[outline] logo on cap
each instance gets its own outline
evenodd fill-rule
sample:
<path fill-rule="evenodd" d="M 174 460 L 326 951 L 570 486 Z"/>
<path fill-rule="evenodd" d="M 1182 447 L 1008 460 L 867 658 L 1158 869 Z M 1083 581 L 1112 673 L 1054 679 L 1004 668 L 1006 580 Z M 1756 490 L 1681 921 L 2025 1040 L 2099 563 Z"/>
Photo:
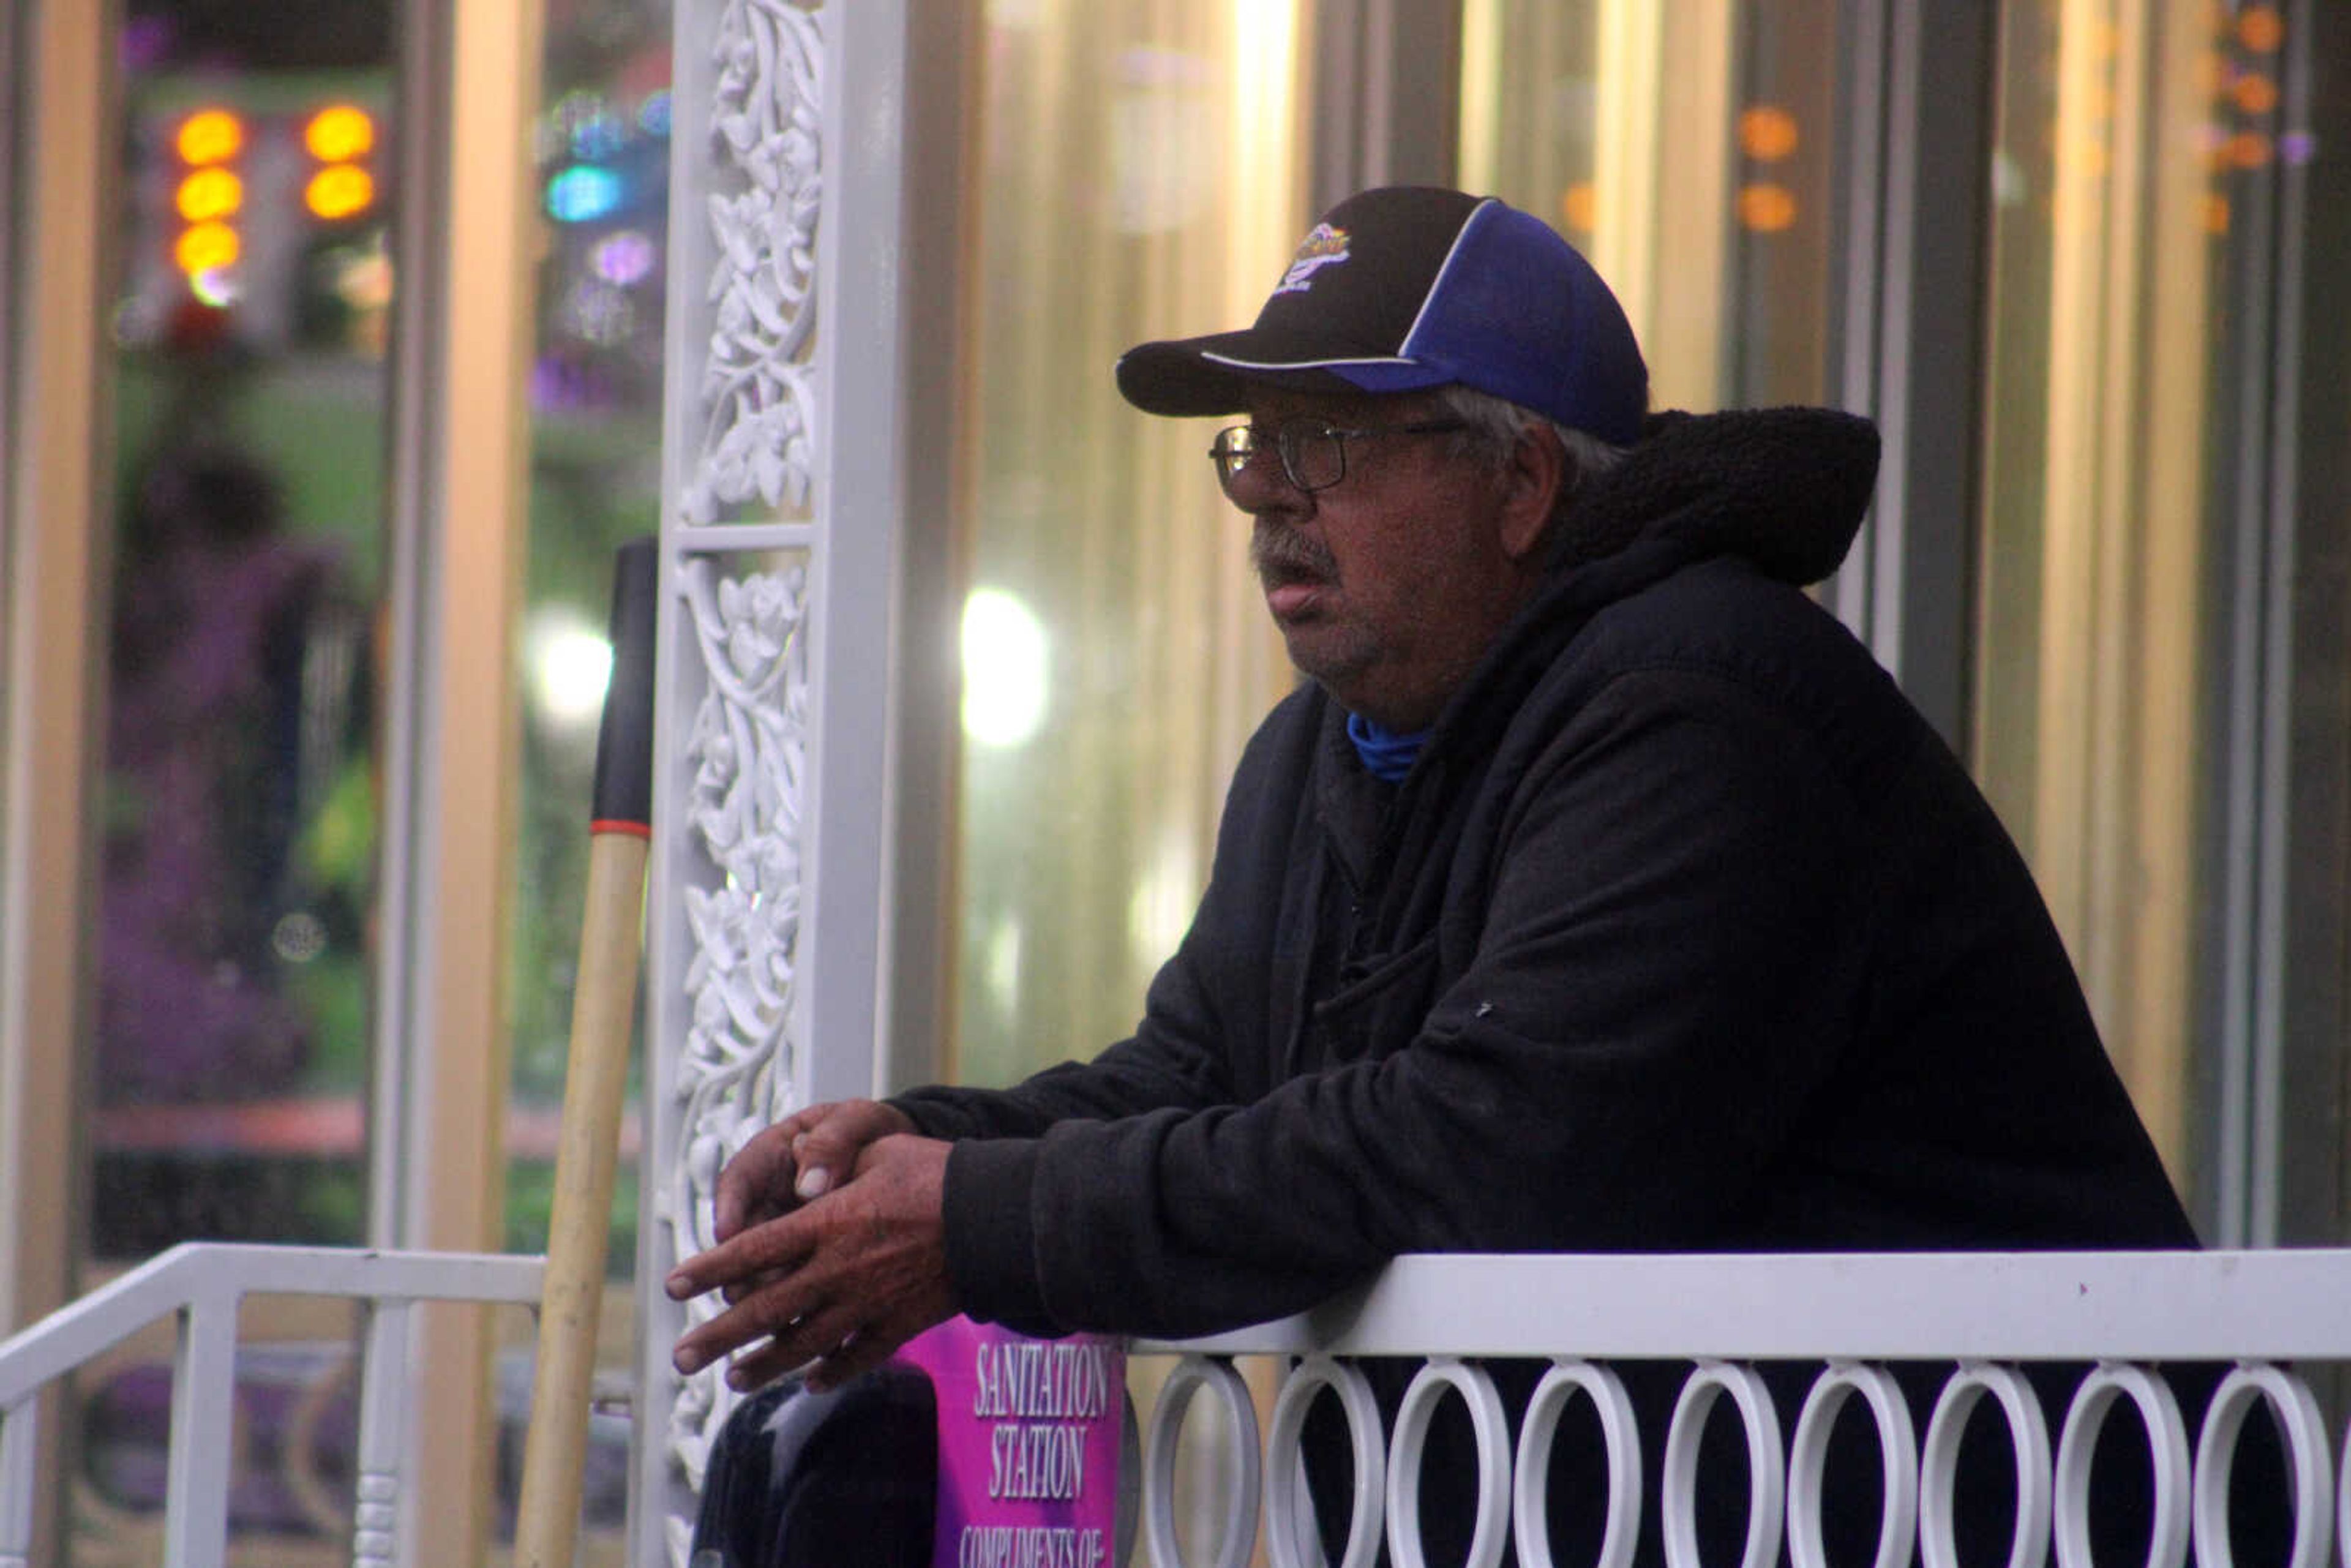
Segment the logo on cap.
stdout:
<path fill-rule="evenodd" d="M 1296 252 L 1293 260 L 1274 293 L 1302 292 L 1310 288 L 1313 274 L 1322 267 L 1347 260 L 1349 256 L 1349 235 L 1347 230 L 1321 222 L 1308 235 Z"/>

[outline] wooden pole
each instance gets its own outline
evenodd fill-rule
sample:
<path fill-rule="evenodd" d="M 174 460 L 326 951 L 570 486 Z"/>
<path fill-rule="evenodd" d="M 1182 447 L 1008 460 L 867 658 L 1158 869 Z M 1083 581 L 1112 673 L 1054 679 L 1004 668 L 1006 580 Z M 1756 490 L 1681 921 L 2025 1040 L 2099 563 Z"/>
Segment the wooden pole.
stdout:
<path fill-rule="evenodd" d="M 580 1520 L 592 1382 L 618 1156 L 619 1133 L 636 1002 L 650 822 L 652 674 L 657 559 L 654 542 L 647 538 L 622 547 L 616 571 L 612 612 L 613 672 L 599 742 L 589 864 L 530 1416 L 527 1433 L 514 1560 L 518 1568 L 572 1568 Z"/>

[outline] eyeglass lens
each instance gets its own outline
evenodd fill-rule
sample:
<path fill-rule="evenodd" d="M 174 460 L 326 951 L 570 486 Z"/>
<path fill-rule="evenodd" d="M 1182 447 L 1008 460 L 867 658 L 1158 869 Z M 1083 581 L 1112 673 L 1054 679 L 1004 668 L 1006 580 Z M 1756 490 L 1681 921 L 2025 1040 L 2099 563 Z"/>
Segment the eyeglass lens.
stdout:
<path fill-rule="evenodd" d="M 1328 424 L 1307 423 L 1280 425 L 1269 430 L 1250 425 L 1231 426 L 1218 433 L 1211 451 L 1220 481 L 1228 486 L 1237 474 L 1269 447 L 1278 452 L 1285 476 L 1294 486 L 1310 492 L 1335 486 L 1344 475 L 1343 436 Z"/>

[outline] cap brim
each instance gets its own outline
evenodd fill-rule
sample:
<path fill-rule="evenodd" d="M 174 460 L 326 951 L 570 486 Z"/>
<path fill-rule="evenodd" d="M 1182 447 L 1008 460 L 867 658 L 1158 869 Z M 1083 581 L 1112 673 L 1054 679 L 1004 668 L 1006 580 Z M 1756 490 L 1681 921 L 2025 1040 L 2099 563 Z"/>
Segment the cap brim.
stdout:
<path fill-rule="evenodd" d="M 1337 394 L 1405 391 L 1442 384 L 1455 378 L 1445 372 L 1391 356 L 1349 356 L 1328 348 L 1280 341 L 1278 335 L 1250 329 L 1189 339 L 1155 341 L 1140 345 L 1122 356 L 1115 368 L 1118 389 L 1130 402 L 1147 413 L 1175 416 L 1215 415 L 1246 412 L 1253 386 Z"/>

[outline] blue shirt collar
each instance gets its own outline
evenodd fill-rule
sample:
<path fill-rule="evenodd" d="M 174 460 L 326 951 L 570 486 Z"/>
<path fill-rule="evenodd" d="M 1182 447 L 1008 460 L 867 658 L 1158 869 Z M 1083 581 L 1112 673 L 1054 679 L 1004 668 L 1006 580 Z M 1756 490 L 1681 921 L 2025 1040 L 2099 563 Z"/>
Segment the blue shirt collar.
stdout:
<path fill-rule="evenodd" d="M 1431 733 L 1426 729 L 1408 734 L 1396 733 L 1359 714 L 1349 713 L 1345 729 L 1365 768 L 1374 777 L 1389 783 L 1399 782 L 1406 775 Z"/>

